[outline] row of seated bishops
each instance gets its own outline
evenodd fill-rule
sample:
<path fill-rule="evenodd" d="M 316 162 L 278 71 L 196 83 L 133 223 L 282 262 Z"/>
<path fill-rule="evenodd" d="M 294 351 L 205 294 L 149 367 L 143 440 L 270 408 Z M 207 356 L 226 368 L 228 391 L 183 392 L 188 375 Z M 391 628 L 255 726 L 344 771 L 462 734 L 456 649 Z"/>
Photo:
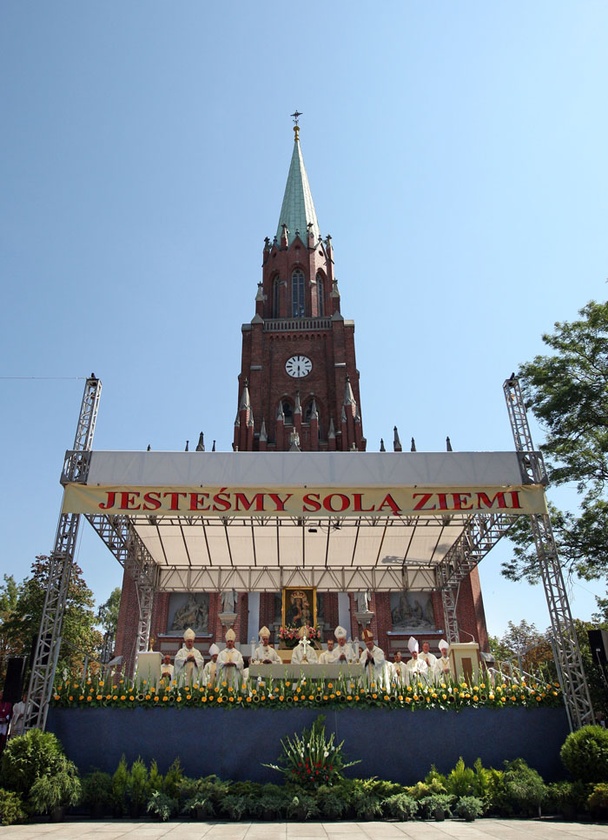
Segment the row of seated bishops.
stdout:
<path fill-rule="evenodd" d="M 421 680 L 429 682 L 439 682 L 451 675 L 448 643 L 442 639 L 439 643 L 440 656 L 432 654 L 428 641 L 423 642 L 421 652 L 418 641 L 413 636 L 408 640 L 409 660 L 403 660 L 401 652 L 397 651 L 392 662 L 387 659 L 382 649 L 375 644 L 373 634 L 367 628 L 363 632 L 363 641 L 366 647 L 361 651 L 358 643 L 347 642 L 347 630 L 339 626 L 334 631 L 335 639 L 327 639 L 327 649 L 320 652 L 316 651 L 306 635 L 306 628 L 302 628 L 299 642 L 293 650 L 291 656 L 291 665 L 324 664 L 360 664 L 368 678 L 384 684 L 408 684 Z M 210 660 L 206 663 L 202 654 L 194 645 L 195 635 L 193 630 L 189 629 L 184 632 L 184 644 L 177 653 L 173 665 L 170 655 L 165 655 L 161 665 L 161 677 L 192 682 L 196 681 L 206 685 L 227 681 L 233 684 L 248 678 L 248 672 L 242 654 L 235 646 L 236 634 L 231 628 L 225 633 L 226 645 L 222 651 L 215 643 L 209 647 Z M 252 653 L 249 664 L 280 665 L 285 663 L 270 642 L 270 630 L 263 626 L 259 632 L 259 644 Z"/>

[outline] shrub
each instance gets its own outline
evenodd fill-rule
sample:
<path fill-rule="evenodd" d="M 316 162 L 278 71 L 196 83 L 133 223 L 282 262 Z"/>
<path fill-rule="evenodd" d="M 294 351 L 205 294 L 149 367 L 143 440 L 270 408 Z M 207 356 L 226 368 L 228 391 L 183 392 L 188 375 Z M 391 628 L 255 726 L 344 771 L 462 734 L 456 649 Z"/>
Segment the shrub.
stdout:
<path fill-rule="evenodd" d="M 472 821 L 483 814 L 484 810 L 484 804 L 480 798 L 473 796 L 461 796 L 458 800 L 454 809 L 455 815 L 460 817 L 467 821 Z"/>
<path fill-rule="evenodd" d="M 152 814 L 162 821 L 167 821 L 178 812 L 178 801 L 159 790 L 155 790 L 151 794 L 147 804 L 147 812 Z"/>
<path fill-rule="evenodd" d="M 343 817 L 349 808 L 350 794 L 353 787 L 345 779 L 343 783 L 329 786 L 323 785 L 318 788 L 316 794 L 317 801 L 320 811 L 320 816 L 329 820 L 337 820 Z"/>
<path fill-rule="evenodd" d="M 506 816 L 516 816 L 527 817 L 540 816 L 542 803 L 546 796 L 546 787 L 541 777 L 536 770 L 528 766 L 524 759 L 516 759 L 510 762 L 505 762 L 505 768 L 502 779 L 502 789 L 499 793 L 497 803 L 499 812 Z"/>
<path fill-rule="evenodd" d="M 35 781 L 42 776 L 52 774 L 64 756 L 62 747 L 55 735 L 36 729 L 32 729 L 25 734 L 9 740 L 2 754 L 0 780 L 4 788 L 18 792 L 27 797 Z"/>
<path fill-rule="evenodd" d="M 546 795 L 542 805 L 544 813 L 549 814 L 559 815 L 567 819 L 574 819 L 576 815 L 584 813 L 587 809 L 587 802 L 591 785 L 578 781 L 561 781 L 546 785 Z"/>
<path fill-rule="evenodd" d="M 179 757 L 177 757 L 169 767 L 163 779 L 163 792 L 172 798 L 177 798 L 180 785 L 185 777 L 183 771 Z"/>
<path fill-rule="evenodd" d="M 472 796 L 476 791 L 476 784 L 477 778 L 474 770 L 466 767 L 463 758 L 460 757 L 453 770 L 447 775 L 446 782 L 447 792 L 456 797 Z"/>
<path fill-rule="evenodd" d="M 574 778 L 586 782 L 608 782 L 608 731 L 600 726 L 586 726 L 567 736 L 560 753 L 563 764 Z"/>
<path fill-rule="evenodd" d="M 319 808 L 315 797 L 306 791 L 301 791 L 292 797 L 287 807 L 287 814 L 288 818 L 298 821 L 304 821 L 315 818 L 319 816 Z"/>
<path fill-rule="evenodd" d="M 125 755 L 123 754 L 115 771 L 112 777 L 111 801 L 114 815 L 118 817 L 126 816 L 128 808 L 128 796 L 129 774 L 128 767 Z"/>
<path fill-rule="evenodd" d="M 128 779 L 127 790 L 130 803 L 130 811 L 132 817 L 138 817 L 143 813 L 150 799 L 150 792 L 148 771 L 145 764 L 139 756 L 133 763 L 130 770 Z"/>
<path fill-rule="evenodd" d="M 7 826 L 18 822 L 22 822 L 27 819 L 27 815 L 23 807 L 22 799 L 18 793 L 0 788 L 0 824 Z"/>
<path fill-rule="evenodd" d="M 95 815 L 101 815 L 111 809 L 112 801 L 112 778 L 110 774 L 98 770 L 94 770 L 82 779 L 82 792 L 81 803 Z"/>
<path fill-rule="evenodd" d="M 604 819 L 608 813 L 608 784 L 604 783 L 600 783 L 595 785 L 592 792 L 589 796 L 587 802 L 589 809 L 596 818 Z"/>
<path fill-rule="evenodd" d="M 447 794 L 432 794 L 422 798 L 418 801 L 419 813 L 423 819 L 432 819 L 441 820 L 451 816 L 451 811 L 452 797 Z"/>
<path fill-rule="evenodd" d="M 382 811 L 387 818 L 403 821 L 411 820 L 415 818 L 418 810 L 418 802 L 406 793 L 397 793 L 386 798 L 382 804 Z"/>
<path fill-rule="evenodd" d="M 65 757 L 61 755 L 61 760 L 54 769 L 52 773 L 39 776 L 34 782 L 29 793 L 29 802 L 33 810 L 37 813 L 48 814 L 57 809 L 76 805 L 80 801 L 81 791 L 81 785 L 76 765 Z"/>

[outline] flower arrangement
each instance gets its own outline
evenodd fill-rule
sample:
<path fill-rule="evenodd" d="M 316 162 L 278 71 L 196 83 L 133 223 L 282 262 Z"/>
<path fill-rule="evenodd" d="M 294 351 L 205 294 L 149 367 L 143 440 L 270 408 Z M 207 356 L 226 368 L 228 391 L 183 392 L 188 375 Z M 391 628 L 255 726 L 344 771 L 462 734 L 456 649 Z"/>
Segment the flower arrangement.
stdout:
<path fill-rule="evenodd" d="M 175 680 L 161 679 L 156 685 L 143 681 L 135 683 L 122 677 L 116 681 L 101 674 L 84 676 L 63 675 L 55 684 L 51 703 L 60 707 L 164 708 L 168 707 L 281 708 L 296 706 L 320 708 L 375 707 L 416 710 L 435 708 L 447 709 L 478 708 L 544 707 L 559 706 L 564 702 L 558 684 L 544 683 L 469 682 L 452 680 L 433 685 L 422 681 L 406 686 L 385 686 L 362 679 L 348 678 L 312 680 L 303 675 L 298 679 L 269 679 L 263 685 L 245 681 L 236 687 L 226 681 L 212 686 L 195 683 L 191 686 Z"/>
<path fill-rule="evenodd" d="M 279 639 L 286 647 L 295 647 L 299 642 L 301 638 L 300 634 L 303 627 L 294 625 L 280 626 L 279 633 Z M 309 625 L 305 625 L 306 636 L 311 643 L 321 640 L 321 633 L 319 629 Z"/>
<path fill-rule="evenodd" d="M 283 773 L 285 782 L 299 785 L 305 788 L 316 788 L 322 785 L 332 785 L 342 780 L 344 769 L 361 762 L 357 761 L 346 762 L 342 750 L 344 740 L 339 745 L 334 744 L 335 732 L 327 739 L 325 731 L 324 716 L 320 715 L 314 722 L 310 730 L 304 729 L 300 736 L 296 732 L 292 738 L 287 737 L 281 740 L 282 751 L 278 765 L 265 763 L 265 766 Z"/>

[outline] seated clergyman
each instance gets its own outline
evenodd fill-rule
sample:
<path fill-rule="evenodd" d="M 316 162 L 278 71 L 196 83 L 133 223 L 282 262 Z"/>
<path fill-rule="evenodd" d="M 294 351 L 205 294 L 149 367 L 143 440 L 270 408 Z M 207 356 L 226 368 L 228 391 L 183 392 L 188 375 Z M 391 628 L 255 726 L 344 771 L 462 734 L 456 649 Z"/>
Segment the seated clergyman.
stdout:
<path fill-rule="evenodd" d="M 277 652 L 270 644 L 270 630 L 265 626 L 259 630 L 259 636 L 261 644 L 256 647 L 254 654 L 253 661 L 258 664 L 282 664 L 282 660 Z"/>
<path fill-rule="evenodd" d="M 292 664 L 304 664 L 317 663 L 318 660 L 317 655 L 308 638 L 306 627 L 301 627 L 299 632 L 300 638 L 299 643 L 293 651 L 291 661 Z"/>

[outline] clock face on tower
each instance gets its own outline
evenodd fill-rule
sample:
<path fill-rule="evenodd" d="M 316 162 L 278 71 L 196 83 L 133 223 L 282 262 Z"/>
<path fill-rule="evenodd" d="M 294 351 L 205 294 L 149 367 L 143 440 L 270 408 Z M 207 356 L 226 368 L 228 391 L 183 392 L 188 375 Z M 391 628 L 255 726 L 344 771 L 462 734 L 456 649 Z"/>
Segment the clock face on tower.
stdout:
<path fill-rule="evenodd" d="M 308 375 L 312 369 L 312 362 L 306 355 L 294 355 L 287 360 L 285 364 L 285 368 L 288 375 L 294 378 L 302 378 Z"/>

